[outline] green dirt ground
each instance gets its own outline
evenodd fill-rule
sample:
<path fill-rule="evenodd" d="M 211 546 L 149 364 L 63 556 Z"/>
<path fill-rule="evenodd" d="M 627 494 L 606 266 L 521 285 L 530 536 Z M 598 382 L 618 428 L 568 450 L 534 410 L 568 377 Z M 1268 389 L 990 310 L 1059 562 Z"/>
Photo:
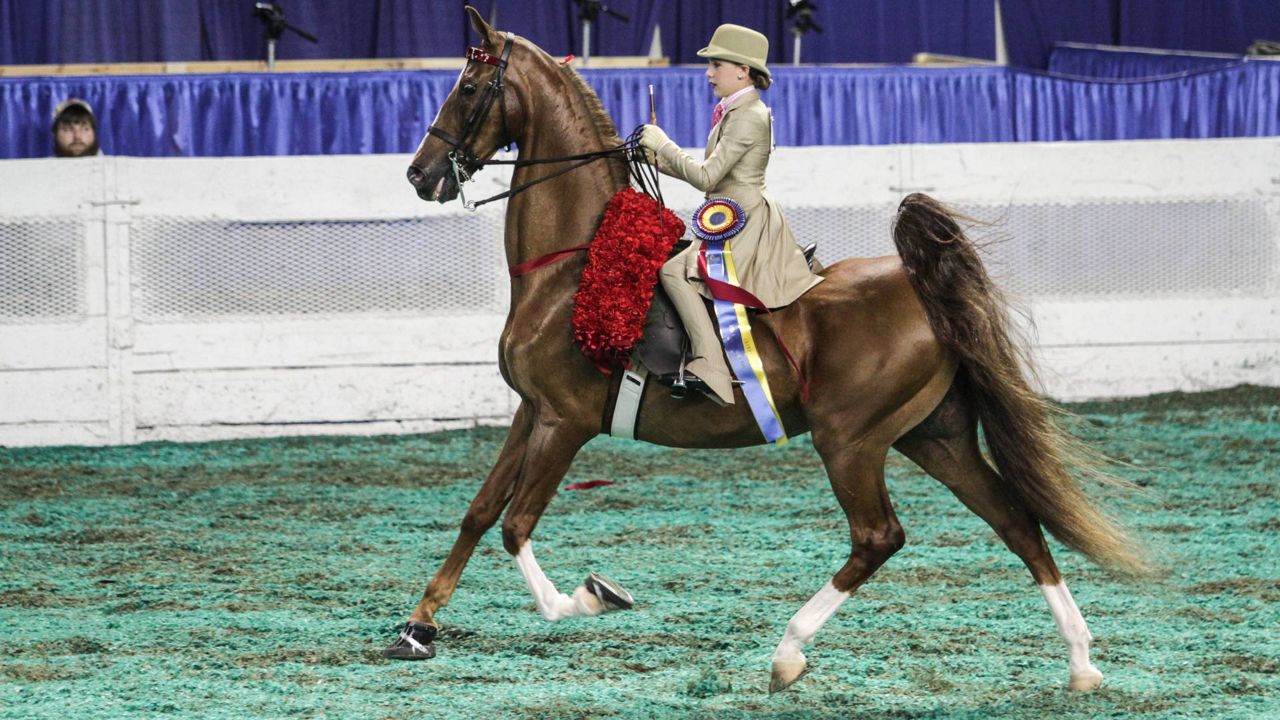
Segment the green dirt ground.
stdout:
<path fill-rule="evenodd" d="M 1093 657 L 1107 678 L 1098 693 L 1067 694 L 1066 653 L 1041 596 L 1020 563 L 942 487 L 895 454 L 888 480 L 909 544 L 839 611 L 807 650 L 813 670 L 784 694 L 767 695 L 769 658 L 789 617 L 846 560 L 848 532 L 807 437 L 783 447 L 728 451 L 675 451 L 601 437 L 587 447 L 566 482 L 607 478 L 617 485 L 559 494 L 536 534 L 539 561 L 562 590 L 571 590 L 592 569 L 615 577 L 636 593 L 636 610 L 550 624 L 540 618 L 496 531 L 485 537 L 447 610 L 437 659 L 419 663 L 389 663 L 378 656 L 444 556 L 467 504 L 496 454 L 504 432 L 493 427 L 420 436 L 294 439 L 106 448 L 0 449 L 0 717 L 336 717 L 343 718 L 668 717 L 1259 718 L 1280 716 L 1280 564 L 1273 544 L 1280 527 L 1280 389 L 1242 389 L 1076 406 L 1082 436 L 1129 465 L 1119 472 L 1145 488 L 1106 503 L 1142 537 L 1169 572 L 1161 581 L 1131 582 L 1096 568 L 1055 544 L 1057 558 L 1096 638 Z"/>

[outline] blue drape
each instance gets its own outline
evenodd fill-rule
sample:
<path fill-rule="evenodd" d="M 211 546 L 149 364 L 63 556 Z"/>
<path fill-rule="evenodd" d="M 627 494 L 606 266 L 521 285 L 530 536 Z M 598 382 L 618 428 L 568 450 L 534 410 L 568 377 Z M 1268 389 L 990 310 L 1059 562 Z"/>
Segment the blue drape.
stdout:
<path fill-rule="evenodd" d="M 807 33 L 802 40 L 801 61 L 807 63 L 908 63 L 918 51 L 988 59 L 995 59 L 994 0 L 967 0 L 951 2 L 936 2 L 929 0 L 846 0 L 842 2 L 819 2 L 815 18 L 824 31 Z M 784 21 L 781 32 L 770 41 L 780 43 L 773 57 L 774 62 L 792 62 L 794 45 L 789 23 Z M 786 3 L 766 2 L 767 9 L 775 10 Z M 709 33 L 705 36 L 692 38 L 693 42 L 706 43 Z M 740 1 L 726 4 L 730 8 L 740 7 Z"/>
<path fill-rule="evenodd" d="M 1094 82 L 1059 78 L 1037 73 L 1014 73 L 1015 119 L 1021 141 L 1041 141 L 1112 139 L 1196 138 L 1273 135 L 1278 97 L 1260 98 L 1253 96 L 1262 68 L 1244 64 L 1223 70 L 1201 72 L 1165 80 L 1125 82 Z M 1259 106 L 1259 102 L 1269 105 L 1269 109 Z M 1265 122 L 1269 113 L 1273 122 Z"/>
<path fill-rule="evenodd" d="M 1085 77 L 1119 79 L 1151 78 L 1183 73 L 1225 68 L 1239 63 L 1245 59 L 1240 56 L 1209 56 L 1170 52 L 1164 53 L 1142 52 L 1116 48 L 1058 46 L 1053 49 L 1049 62 L 1049 71 L 1055 74 Z"/>
<path fill-rule="evenodd" d="M 263 59 L 265 52 L 263 26 L 252 14 L 254 0 L 0 0 L 0 64 L 40 64 Z M 918 50 L 994 58 L 994 0 L 849 0 L 818 2 L 815 18 L 825 32 L 805 35 L 805 62 L 903 62 Z M 321 38 L 318 46 L 287 32 L 278 43 L 277 56 L 282 59 L 430 57 L 456 56 L 470 40 L 460 0 L 279 0 L 289 22 Z M 784 0 L 611 0 L 605 5 L 631 18 L 628 23 L 603 14 L 594 25 L 592 54 L 647 56 L 655 25 L 661 26 L 665 54 L 676 63 L 701 63 L 696 55 L 719 23 L 734 22 L 758 29 L 771 39 L 771 63 L 791 61 L 792 37 Z M 486 19 L 496 17 L 496 26 L 529 38 L 553 55 L 583 54 L 577 11 L 571 0 L 471 0 Z"/>
<path fill-rule="evenodd" d="M 1001 17 L 1010 63 L 1018 66 L 1045 68 L 1055 42 L 1066 42 L 1243 54 L 1248 46 L 1256 39 L 1280 40 L 1280 2 L 1269 0 L 1089 0 L 1001 0 Z"/>
<path fill-rule="evenodd" d="M 0 0 L 0 64 L 34 64 L 263 59 L 265 47 L 262 24 L 252 16 L 253 0 Z M 1273 0 L 1073 0 L 1001 0 L 1002 22 L 1012 64 L 1044 69 L 1053 43 L 1061 41 L 1240 53 L 1256 38 L 1280 39 L 1280 2 Z M 994 0 L 828 0 L 818 2 L 814 18 L 825 30 L 805 35 L 802 59 L 810 63 L 903 62 L 919 51 L 994 58 Z M 276 48 L 280 59 L 429 57 L 456 56 L 469 40 L 460 0 L 280 0 L 289 22 L 318 35 L 322 43 L 315 46 L 288 32 Z M 593 55 L 647 55 L 654 25 L 660 26 L 666 55 L 676 63 L 699 63 L 696 54 L 721 22 L 735 22 L 761 30 L 771 41 L 770 63 L 791 62 L 793 42 L 783 0 L 610 0 L 608 6 L 631 17 L 629 24 L 604 15 L 594 24 Z M 582 54 L 578 15 L 571 0 L 471 0 L 487 19 L 496 15 L 497 27 L 531 38 L 552 55 Z"/>
<path fill-rule="evenodd" d="M 1001 0 L 1001 18 L 1009 64 L 1017 66 L 1045 69 L 1055 42 L 1073 42 L 1117 45 L 1116 0 L 1072 0 L 1065 2 L 1058 0 Z"/>
<path fill-rule="evenodd" d="M 1118 3 L 1119 45 L 1243 54 L 1249 45 L 1256 39 L 1280 40 L 1280 3 L 1275 0 L 1181 0 L 1175 3 L 1164 0 L 1126 0 Z"/>
<path fill-rule="evenodd" d="M 1076 80 L 997 67 L 943 69 L 887 68 L 777 68 L 775 86 L 763 95 L 775 114 L 776 141 L 782 145 L 1089 140 L 1280 135 L 1280 62 L 1252 61 L 1157 81 Z M 456 72 L 398 72 L 106 77 L 0 78 L 0 158 L 39 157 L 51 155 L 50 114 L 57 102 L 72 95 L 86 98 L 98 112 L 101 145 L 110 155 L 185 156 L 404 153 L 412 152 L 455 83 Z M 655 84 L 660 122 L 680 145 L 699 148 L 705 142 L 713 100 L 701 71 L 692 67 L 660 70 L 595 70 L 584 72 L 624 134 L 648 118 L 646 85 Z"/>

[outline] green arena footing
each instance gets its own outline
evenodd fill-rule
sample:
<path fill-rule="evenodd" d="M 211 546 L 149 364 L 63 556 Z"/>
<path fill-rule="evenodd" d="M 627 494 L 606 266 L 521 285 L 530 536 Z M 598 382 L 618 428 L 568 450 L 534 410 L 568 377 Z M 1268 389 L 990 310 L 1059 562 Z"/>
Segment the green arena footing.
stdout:
<path fill-rule="evenodd" d="M 942 718 L 1274 718 L 1280 712 L 1280 398 L 1280 389 L 1246 388 L 1073 405 L 1077 434 L 1121 463 L 1114 471 L 1137 488 L 1090 487 L 1088 491 L 1141 539 L 1162 571 L 1153 579 L 1132 580 L 1098 568 L 1052 540 L 1050 546 L 1095 638 L 1092 657 L 1107 679 L 1094 694 L 1067 693 L 1067 653 L 1040 593 L 1019 560 L 942 486 L 894 453 L 886 479 L 908 544 L 851 597 L 805 650 L 811 670 L 784 693 L 768 695 L 770 657 L 790 616 L 840 568 L 849 554 L 849 530 L 807 436 L 781 447 L 689 452 L 599 437 L 582 452 L 564 483 L 606 479 L 616 484 L 558 494 L 534 534 L 537 557 L 549 578 L 568 593 L 592 570 L 616 579 L 636 596 L 635 610 L 550 623 L 541 618 L 496 528 L 481 541 L 441 622 L 436 659 L 409 664 L 380 658 L 448 551 L 468 504 L 496 456 L 506 430 L 486 428 L 413 436 L 302 438 L 101 448 L 0 449 L 0 718 L 576 718 Z"/>

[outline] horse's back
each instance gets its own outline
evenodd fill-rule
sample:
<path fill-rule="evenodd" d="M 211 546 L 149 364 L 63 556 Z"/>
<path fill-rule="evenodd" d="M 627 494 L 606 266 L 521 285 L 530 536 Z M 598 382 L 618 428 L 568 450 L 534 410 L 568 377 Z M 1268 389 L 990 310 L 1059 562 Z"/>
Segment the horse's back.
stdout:
<path fill-rule="evenodd" d="M 918 300 L 907 276 L 901 258 L 894 256 L 844 259 L 822 269 L 819 274 L 825 279 L 801 298 L 801 302 L 817 313 L 834 312 L 839 316 L 849 320 L 849 313 L 882 316 L 887 312 L 903 322 L 923 321 L 927 324 L 923 306 Z"/>

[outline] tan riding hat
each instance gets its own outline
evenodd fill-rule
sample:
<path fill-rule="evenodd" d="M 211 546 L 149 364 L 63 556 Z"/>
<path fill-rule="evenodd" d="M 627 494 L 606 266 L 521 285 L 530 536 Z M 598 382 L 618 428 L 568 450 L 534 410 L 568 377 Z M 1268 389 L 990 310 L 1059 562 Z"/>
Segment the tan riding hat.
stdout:
<path fill-rule="evenodd" d="M 767 77 L 772 77 L 766 65 L 769 43 L 766 36 L 752 29 L 734 24 L 722 24 L 715 31 L 708 46 L 696 52 L 699 57 L 724 60 L 737 64 L 745 65 L 762 73 Z"/>

